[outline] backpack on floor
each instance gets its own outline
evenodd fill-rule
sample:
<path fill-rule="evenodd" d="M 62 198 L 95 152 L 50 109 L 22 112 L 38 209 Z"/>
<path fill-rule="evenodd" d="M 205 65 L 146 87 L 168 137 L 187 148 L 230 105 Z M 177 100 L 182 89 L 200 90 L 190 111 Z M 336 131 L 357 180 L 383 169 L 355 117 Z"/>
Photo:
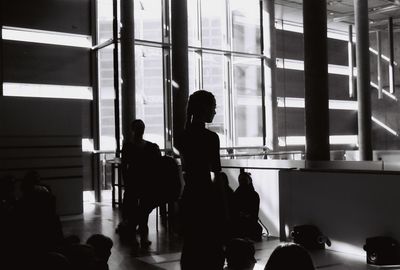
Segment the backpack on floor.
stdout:
<path fill-rule="evenodd" d="M 299 225 L 294 227 L 292 232 L 292 236 L 295 243 L 300 245 L 307 249 L 311 250 L 316 249 L 323 249 L 325 248 L 325 244 L 329 246 L 331 245 L 330 241 L 326 236 L 322 234 L 318 227 L 311 225 L 305 224 L 307 225 Z"/>

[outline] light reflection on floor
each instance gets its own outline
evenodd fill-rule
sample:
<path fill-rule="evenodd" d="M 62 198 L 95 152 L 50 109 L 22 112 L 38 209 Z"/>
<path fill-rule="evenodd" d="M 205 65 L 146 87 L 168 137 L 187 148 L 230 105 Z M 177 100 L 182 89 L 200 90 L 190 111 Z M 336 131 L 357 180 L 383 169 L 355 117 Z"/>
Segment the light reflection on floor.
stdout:
<path fill-rule="evenodd" d="M 159 224 L 157 231 L 155 210 L 153 211 L 149 219 L 150 237 L 152 244 L 149 251 L 142 253 L 135 257 L 131 255 L 129 247 L 120 242 L 118 235 L 115 232 L 115 228 L 119 222 L 120 218 L 119 208 L 113 209 L 110 202 L 104 202 L 102 203 L 85 203 L 84 209 L 86 214 L 69 217 L 63 217 L 62 221 L 65 235 L 75 234 L 79 236 L 83 243 L 92 233 L 102 233 L 112 238 L 114 242 L 114 246 L 112 250 L 112 254 L 109 261 L 110 270 L 158 270 L 162 269 L 169 270 L 180 270 L 179 260 L 182 240 L 175 234 L 169 233 Z M 357 255 L 326 250 L 311 252 L 314 263 L 317 269 L 332 270 L 356 270 L 373 269 L 365 264 L 365 254 Z M 265 239 L 261 242 L 255 244 L 256 252 L 255 256 L 257 261 L 254 270 L 263 270 L 268 259 L 275 247 L 279 245 L 279 239 Z"/>

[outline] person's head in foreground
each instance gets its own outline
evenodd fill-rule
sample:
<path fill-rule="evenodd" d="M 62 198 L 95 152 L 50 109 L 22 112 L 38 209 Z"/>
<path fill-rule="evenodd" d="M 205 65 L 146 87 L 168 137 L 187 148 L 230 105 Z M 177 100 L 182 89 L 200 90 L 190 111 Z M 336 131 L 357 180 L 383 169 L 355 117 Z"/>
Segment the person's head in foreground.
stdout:
<path fill-rule="evenodd" d="M 265 270 L 313 270 L 315 269 L 311 258 L 309 253 L 302 247 L 296 244 L 292 243 L 286 243 L 278 246 L 272 253 L 264 269 Z"/>
<path fill-rule="evenodd" d="M 226 248 L 226 255 L 227 265 L 229 270 L 252 270 L 256 262 L 254 257 L 255 253 L 255 249 L 253 243 L 247 239 L 239 238 L 235 238 L 230 240 Z"/>

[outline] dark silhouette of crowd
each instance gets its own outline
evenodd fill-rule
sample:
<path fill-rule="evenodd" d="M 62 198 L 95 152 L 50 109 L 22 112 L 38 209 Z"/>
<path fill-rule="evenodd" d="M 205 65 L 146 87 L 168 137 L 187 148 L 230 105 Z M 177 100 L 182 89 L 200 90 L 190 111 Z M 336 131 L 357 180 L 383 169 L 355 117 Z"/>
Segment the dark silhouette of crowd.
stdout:
<path fill-rule="evenodd" d="M 122 173 L 125 187 L 122 211 L 122 221 L 116 229 L 122 240 L 127 240 L 135 253 L 138 248 L 146 249 L 150 246 L 148 222 L 149 215 L 155 207 L 168 203 L 177 203 L 180 212 L 183 243 L 181 261 L 181 270 L 252 270 L 256 264 L 254 243 L 262 240 L 262 229 L 258 218 L 260 198 L 253 185 L 251 174 L 241 169 L 238 179 L 239 185 L 235 191 L 229 185 L 228 177 L 221 169 L 219 137 L 216 133 L 206 128 L 206 124 L 212 122 L 216 112 L 216 100 L 212 93 L 201 89 L 191 95 L 188 102 L 186 128 L 176 142 L 182 160 L 184 189 L 181 193 L 181 174 L 174 160 L 162 158 L 158 145 L 143 139 L 145 128 L 144 122 L 138 119 L 133 121 L 131 127 L 131 137 L 124 141 L 122 152 Z M 29 170 L 22 179 L 16 179 L 11 176 L 4 177 L 0 182 L 0 229 L 1 243 L 5 251 L 1 253 L 0 260 L 5 269 L 109 270 L 108 262 L 113 244 L 111 238 L 101 234 L 93 234 L 84 242 L 76 235 L 65 236 L 56 209 L 56 199 L 50 187 L 41 183 L 39 173 Z M 314 269 L 311 258 L 306 250 L 295 244 L 282 244 L 275 249 L 265 267 L 265 270 Z M 137 239 L 137 232 L 140 237 L 140 245 Z M 175 178 L 168 181 L 164 178 Z"/>
<path fill-rule="evenodd" d="M 11 176 L 5 176 L 0 181 L 0 240 L 2 247 L 0 254 L 0 268 L 13 270 L 38 269 L 78 270 L 82 269 L 103 270 L 108 270 L 107 262 L 110 255 L 113 243 L 111 239 L 103 235 L 93 235 L 89 237 L 86 244 L 82 244 L 77 236 L 64 237 L 62 226 L 56 210 L 56 199 L 50 187 L 41 183 L 39 174 L 35 171 L 28 171 L 22 179 L 17 179 Z"/>

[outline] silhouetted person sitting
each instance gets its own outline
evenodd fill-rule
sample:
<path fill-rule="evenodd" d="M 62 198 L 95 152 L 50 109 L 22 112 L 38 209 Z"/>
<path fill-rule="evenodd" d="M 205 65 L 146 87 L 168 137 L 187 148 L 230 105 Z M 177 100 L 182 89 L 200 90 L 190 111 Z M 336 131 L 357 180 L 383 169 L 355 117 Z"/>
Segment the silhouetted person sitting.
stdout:
<path fill-rule="evenodd" d="M 181 202 L 183 221 L 183 246 L 181 260 L 181 266 L 182 270 L 206 270 L 222 269 L 224 258 L 222 246 L 223 239 L 218 214 L 215 188 L 213 184 L 213 175 L 217 174 L 221 171 L 219 138 L 217 134 L 205 128 L 205 123 L 211 123 L 215 115 L 216 103 L 215 97 L 208 91 L 200 90 L 192 94 L 189 99 L 187 109 L 187 121 L 185 130 L 177 142 L 177 147 L 180 152 L 182 158 L 185 184 Z"/>
<path fill-rule="evenodd" d="M 113 245 L 113 243 L 112 239 L 104 235 L 100 234 L 94 234 L 87 239 L 86 243 L 94 248 L 95 255 L 96 259 L 96 270 L 107 270 L 109 269 L 108 264 L 109 257 L 111 256 L 111 249 Z"/>
<path fill-rule="evenodd" d="M 273 252 L 270 257 L 264 269 L 265 270 L 315 270 L 313 262 L 309 254 L 305 249 L 298 245 L 293 243 L 285 243 L 287 244 L 282 244 L 277 247 Z"/>
<path fill-rule="evenodd" d="M 255 249 L 253 243 L 246 239 L 238 238 L 234 238 L 227 243 L 225 254 L 226 252 L 227 267 L 224 268 L 224 270 L 251 270 L 255 267 L 256 260 L 254 257 L 255 253 Z"/>
<path fill-rule="evenodd" d="M 260 200 L 258 193 L 255 191 L 250 174 L 246 172 L 241 172 L 239 176 L 239 187 L 235 191 L 233 195 L 233 213 L 234 211 L 233 225 L 234 229 L 233 230 L 234 237 L 249 238 L 255 241 L 260 241 L 262 236 L 262 228 L 258 222 L 258 214 L 259 210 Z"/>
<path fill-rule="evenodd" d="M 145 123 L 141 120 L 137 119 L 132 122 L 131 127 L 131 137 L 124 141 L 122 151 L 122 170 L 125 187 L 123 206 L 123 222 L 128 224 L 128 226 L 132 232 L 131 236 L 133 241 L 133 247 L 135 250 L 137 246 L 136 237 L 136 229 L 139 225 L 140 241 L 142 248 L 147 248 L 151 243 L 148 239 L 148 219 L 150 214 L 156 203 L 152 195 L 152 191 L 156 176 L 157 168 L 154 168 L 160 160 L 161 153 L 157 144 L 144 140 L 143 137 L 145 129 Z"/>
<path fill-rule="evenodd" d="M 18 244 L 23 246 L 27 252 L 37 252 L 52 251 L 63 242 L 63 238 L 62 227 L 58 216 L 56 212 L 56 205 L 55 198 L 48 187 L 45 186 L 40 183 L 40 177 L 38 173 L 34 171 L 30 171 L 25 176 L 21 183 L 21 191 L 22 195 L 16 205 L 16 233 L 18 236 Z"/>

